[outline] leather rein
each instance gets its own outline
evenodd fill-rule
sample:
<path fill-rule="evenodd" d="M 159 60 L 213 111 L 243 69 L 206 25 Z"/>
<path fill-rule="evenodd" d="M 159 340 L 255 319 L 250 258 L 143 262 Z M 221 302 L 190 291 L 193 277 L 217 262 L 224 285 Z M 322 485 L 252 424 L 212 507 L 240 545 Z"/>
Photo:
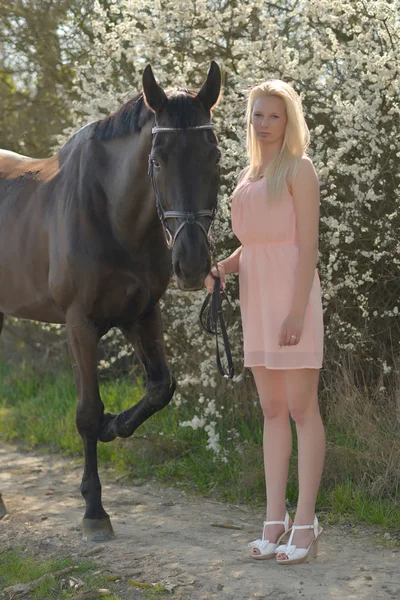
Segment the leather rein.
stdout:
<path fill-rule="evenodd" d="M 222 310 L 222 300 L 225 299 L 231 309 L 231 304 L 224 290 L 221 289 L 220 277 L 215 277 L 213 294 L 208 294 L 204 301 L 200 311 L 200 322 L 204 330 L 210 334 L 215 335 L 217 364 L 218 369 L 222 377 L 226 379 L 233 379 L 234 375 L 234 369 L 230 345 L 227 334 L 227 332 Z M 222 365 L 220 354 L 218 337 L 219 329 L 222 336 L 228 367 L 228 371 L 226 373 Z"/>

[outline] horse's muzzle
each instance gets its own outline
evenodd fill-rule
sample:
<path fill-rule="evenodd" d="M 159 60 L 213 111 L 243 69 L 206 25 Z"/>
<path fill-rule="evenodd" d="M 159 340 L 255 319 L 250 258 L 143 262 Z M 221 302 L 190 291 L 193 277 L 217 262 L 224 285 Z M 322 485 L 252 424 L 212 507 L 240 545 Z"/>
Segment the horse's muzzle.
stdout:
<path fill-rule="evenodd" d="M 205 276 L 200 278 L 193 279 L 181 278 L 176 276 L 177 287 L 183 291 L 198 291 L 204 289 L 204 282 Z"/>

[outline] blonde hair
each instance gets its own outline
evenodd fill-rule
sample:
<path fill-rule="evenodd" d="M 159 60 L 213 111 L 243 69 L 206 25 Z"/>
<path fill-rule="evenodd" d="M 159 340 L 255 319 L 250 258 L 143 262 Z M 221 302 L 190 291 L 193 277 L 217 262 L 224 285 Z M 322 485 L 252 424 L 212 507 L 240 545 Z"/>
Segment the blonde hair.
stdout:
<path fill-rule="evenodd" d="M 246 113 L 247 131 L 247 151 L 249 159 L 249 167 L 242 181 L 264 175 L 267 183 L 267 190 L 270 197 L 276 197 L 280 191 L 290 171 L 295 176 L 299 163 L 309 144 L 309 131 L 304 116 L 301 101 L 299 96 L 291 85 L 281 80 L 271 80 L 260 84 L 252 89 L 249 96 Z M 251 121 L 254 104 L 257 99 L 265 96 L 274 96 L 282 99 L 285 103 L 287 122 L 282 146 L 278 155 L 268 166 L 265 171 L 262 167 L 262 161 L 261 148 L 254 131 Z"/>

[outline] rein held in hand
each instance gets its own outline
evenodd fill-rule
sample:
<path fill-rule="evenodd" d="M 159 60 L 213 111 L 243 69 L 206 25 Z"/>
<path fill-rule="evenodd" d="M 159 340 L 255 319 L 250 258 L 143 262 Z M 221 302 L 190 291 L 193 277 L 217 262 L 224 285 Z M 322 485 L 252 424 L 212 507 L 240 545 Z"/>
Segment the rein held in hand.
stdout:
<path fill-rule="evenodd" d="M 234 368 L 232 358 L 231 351 L 222 310 L 222 301 L 224 297 L 232 309 L 231 304 L 224 290 L 221 290 L 221 282 L 220 277 L 215 277 L 214 289 L 212 294 L 208 294 L 203 303 L 200 313 L 200 321 L 203 328 L 209 334 L 215 335 L 216 343 L 216 348 L 217 366 L 220 373 L 225 379 L 233 379 L 234 375 Z M 225 372 L 221 362 L 218 337 L 218 323 L 221 332 L 228 365 L 228 373 Z"/>

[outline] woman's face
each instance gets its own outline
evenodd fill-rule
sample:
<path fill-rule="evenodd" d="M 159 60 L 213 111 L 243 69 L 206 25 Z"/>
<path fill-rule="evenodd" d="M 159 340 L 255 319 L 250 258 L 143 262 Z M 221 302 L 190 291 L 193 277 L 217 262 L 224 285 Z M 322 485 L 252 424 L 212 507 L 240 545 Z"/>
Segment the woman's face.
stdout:
<path fill-rule="evenodd" d="M 280 97 L 274 96 L 263 96 L 255 100 L 252 112 L 251 121 L 258 141 L 263 144 L 267 144 L 283 142 L 287 120 L 286 113 L 285 102 Z"/>

